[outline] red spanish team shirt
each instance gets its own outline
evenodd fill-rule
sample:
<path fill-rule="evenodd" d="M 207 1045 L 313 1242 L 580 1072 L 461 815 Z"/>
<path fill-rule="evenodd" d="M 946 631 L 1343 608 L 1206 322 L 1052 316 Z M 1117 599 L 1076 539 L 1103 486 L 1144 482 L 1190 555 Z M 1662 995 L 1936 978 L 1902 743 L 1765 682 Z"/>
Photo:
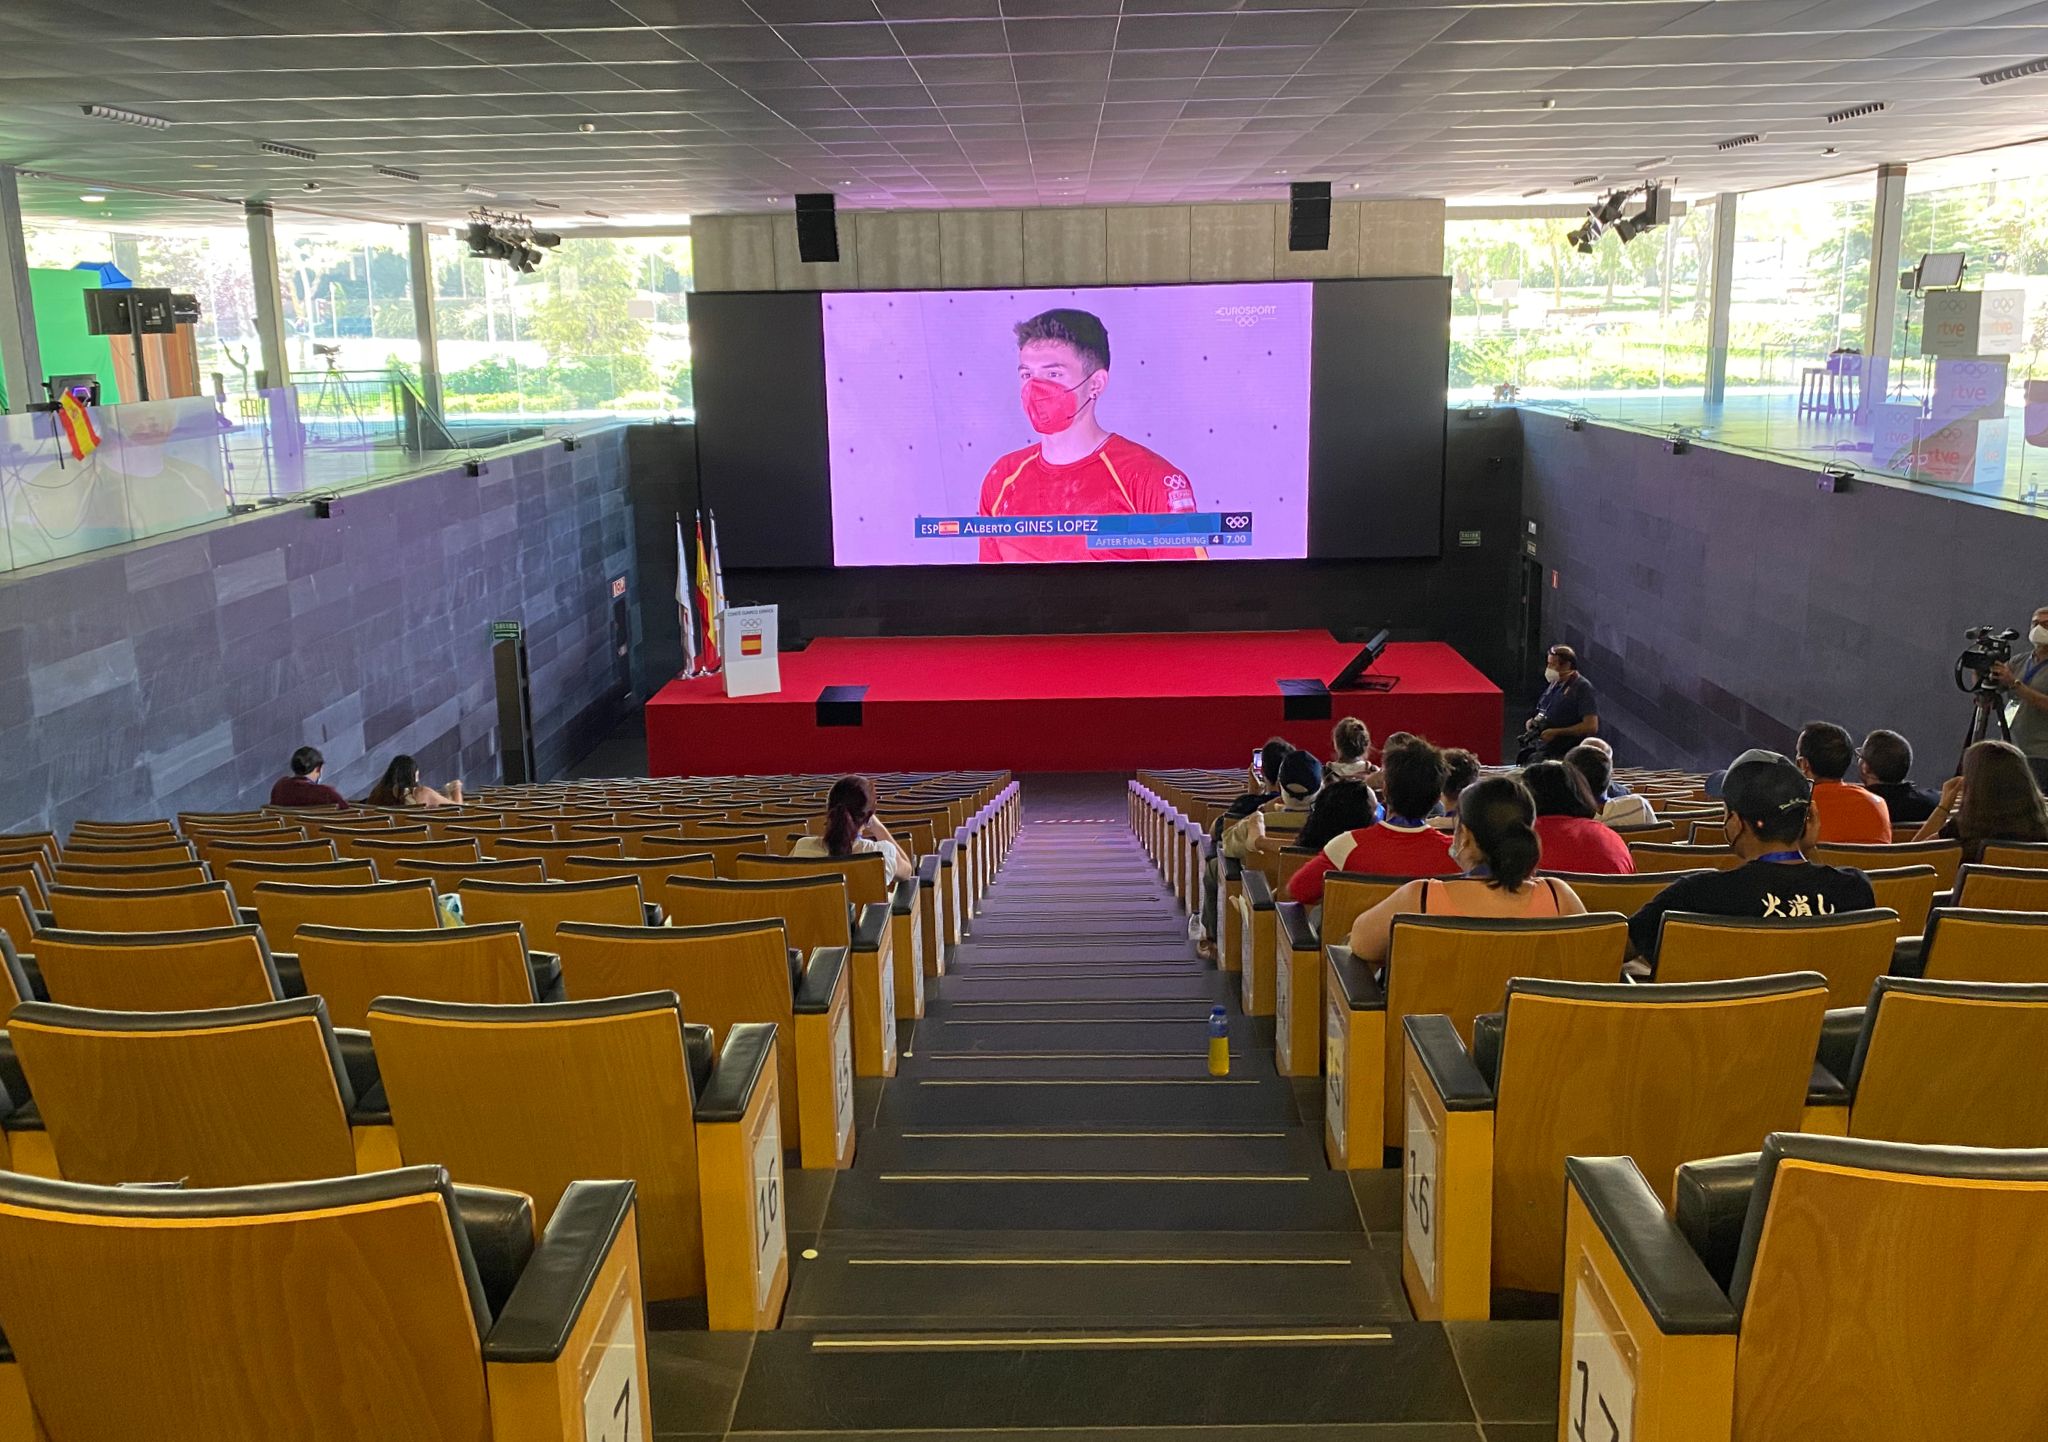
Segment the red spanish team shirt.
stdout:
<path fill-rule="evenodd" d="M 978 512 L 982 516 L 1040 516 L 1191 513 L 1198 509 L 1190 480 L 1177 467 L 1147 448 L 1112 432 L 1097 450 L 1077 462 L 1059 466 L 1044 461 L 1038 443 L 1010 453 L 995 462 L 982 483 Z M 1147 547 L 1089 550 L 1085 535 L 984 538 L 978 543 L 981 562 L 1171 559 L 1204 559 L 1204 548 Z"/>

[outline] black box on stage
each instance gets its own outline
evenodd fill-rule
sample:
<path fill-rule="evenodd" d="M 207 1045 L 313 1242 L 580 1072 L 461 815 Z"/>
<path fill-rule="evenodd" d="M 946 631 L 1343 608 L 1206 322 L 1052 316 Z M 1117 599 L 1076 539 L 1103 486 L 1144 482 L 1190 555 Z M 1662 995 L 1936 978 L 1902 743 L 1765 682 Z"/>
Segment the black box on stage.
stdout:
<path fill-rule="evenodd" d="M 1329 247 L 1331 218 L 1331 185 L 1327 182 L 1295 182 L 1290 187 L 1288 246 L 1289 251 L 1327 251 Z"/>
<path fill-rule="evenodd" d="M 172 291 L 167 288 L 135 288 L 120 289 L 102 288 L 84 290 L 89 335 L 168 334 L 176 331 Z"/>
<path fill-rule="evenodd" d="M 836 198 L 830 193 L 799 194 L 794 197 L 799 255 L 801 261 L 815 263 L 834 263 L 840 259 L 836 222 Z"/>

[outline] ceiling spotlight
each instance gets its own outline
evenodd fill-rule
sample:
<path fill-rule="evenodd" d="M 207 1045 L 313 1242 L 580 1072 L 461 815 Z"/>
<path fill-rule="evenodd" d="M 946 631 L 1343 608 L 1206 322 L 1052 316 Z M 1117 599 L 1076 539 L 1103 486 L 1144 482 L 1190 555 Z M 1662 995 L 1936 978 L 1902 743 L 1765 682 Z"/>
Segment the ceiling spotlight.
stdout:
<path fill-rule="evenodd" d="M 157 129 L 169 129 L 171 122 L 165 118 L 115 107 L 97 104 L 81 104 L 81 112 L 88 117 Z"/>
<path fill-rule="evenodd" d="M 415 183 L 422 181 L 423 177 L 418 173 L 399 168 L 382 165 L 374 165 L 373 170 L 377 173 L 387 177 Z"/>
<path fill-rule="evenodd" d="M 557 248 L 561 243 L 561 236 L 555 233 L 535 231 L 529 237 L 532 244 L 548 249 Z"/>
<path fill-rule="evenodd" d="M 105 203 L 107 199 L 106 194 L 96 193 L 84 193 L 79 196 L 80 202 L 96 205 Z"/>
<path fill-rule="evenodd" d="M 1603 227 L 1614 224 L 1620 217 L 1629 192 L 1618 190 L 1610 193 L 1592 213 L 1595 220 Z"/>
<path fill-rule="evenodd" d="M 588 134 L 593 133 L 598 129 L 595 123 L 586 121 L 579 124 L 577 128 L 580 133 Z"/>
<path fill-rule="evenodd" d="M 280 142 L 260 141 L 257 146 L 262 151 L 288 158 L 309 162 L 317 160 L 317 153 L 303 147 Z"/>
<path fill-rule="evenodd" d="M 320 182 L 309 180 L 301 184 L 301 190 L 308 193 L 319 192 L 323 188 Z"/>
<path fill-rule="evenodd" d="M 1554 97 L 1545 97 L 1540 102 L 1540 108 L 1547 110 L 1552 110 L 1556 108 L 1557 102 Z"/>

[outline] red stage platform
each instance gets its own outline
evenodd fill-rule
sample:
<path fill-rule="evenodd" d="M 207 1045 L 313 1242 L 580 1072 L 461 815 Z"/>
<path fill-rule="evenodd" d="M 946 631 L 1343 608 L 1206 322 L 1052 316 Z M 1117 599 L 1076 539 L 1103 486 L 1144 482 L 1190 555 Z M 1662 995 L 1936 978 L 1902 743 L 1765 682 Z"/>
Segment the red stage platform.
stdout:
<path fill-rule="evenodd" d="M 1284 721 L 1280 679 L 1332 678 L 1358 649 L 1321 631 L 1070 636 L 827 638 L 781 658 L 783 691 L 776 695 L 728 700 L 717 678 L 671 681 L 645 706 L 650 770 L 655 775 L 1007 768 L 1018 771 L 1119 771 L 1168 766 L 1242 767 L 1258 743 L 1276 733 L 1327 756 L 1331 720 Z M 1332 718 L 1356 714 L 1379 739 L 1402 728 L 1497 761 L 1503 732 L 1503 693 L 1450 647 L 1439 642 L 1389 644 L 1374 673 L 1401 678 L 1392 692 L 1342 692 L 1332 695 Z M 858 725 L 820 726 L 817 700 L 827 686 L 866 686 Z"/>

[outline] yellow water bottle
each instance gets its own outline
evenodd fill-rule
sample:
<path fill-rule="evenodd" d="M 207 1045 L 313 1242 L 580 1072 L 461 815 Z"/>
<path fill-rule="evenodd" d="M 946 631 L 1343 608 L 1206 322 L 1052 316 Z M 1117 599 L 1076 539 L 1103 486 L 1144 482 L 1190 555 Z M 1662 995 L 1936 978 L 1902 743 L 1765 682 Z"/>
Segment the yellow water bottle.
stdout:
<path fill-rule="evenodd" d="M 1228 1076 L 1230 1069 L 1228 1022 L 1225 1008 L 1221 1004 L 1213 1007 L 1208 1020 L 1208 1071 L 1211 1076 L 1220 1077 Z"/>

